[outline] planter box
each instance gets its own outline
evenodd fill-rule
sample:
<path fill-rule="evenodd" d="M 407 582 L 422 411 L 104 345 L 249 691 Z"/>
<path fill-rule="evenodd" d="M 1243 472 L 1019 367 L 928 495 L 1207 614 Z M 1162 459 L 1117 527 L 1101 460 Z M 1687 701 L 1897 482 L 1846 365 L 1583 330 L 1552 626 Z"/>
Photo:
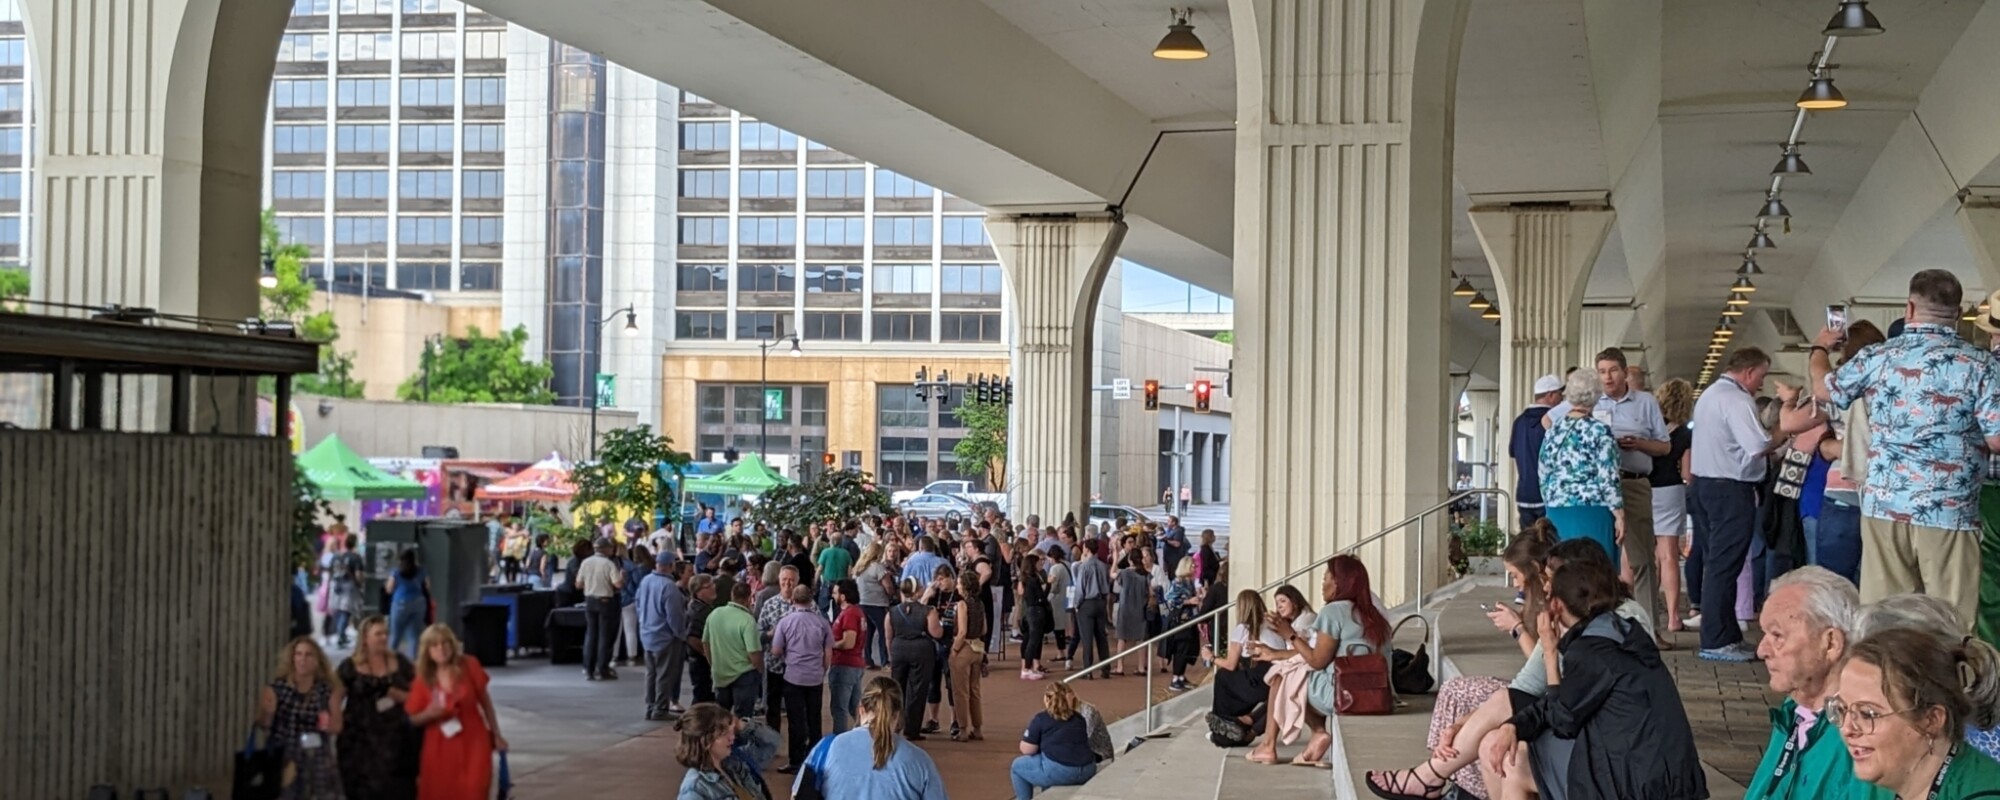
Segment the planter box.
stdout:
<path fill-rule="evenodd" d="M 1496 556 L 1477 556 L 1468 558 L 1468 575 L 1503 575 L 1504 571 L 1502 559 Z"/>

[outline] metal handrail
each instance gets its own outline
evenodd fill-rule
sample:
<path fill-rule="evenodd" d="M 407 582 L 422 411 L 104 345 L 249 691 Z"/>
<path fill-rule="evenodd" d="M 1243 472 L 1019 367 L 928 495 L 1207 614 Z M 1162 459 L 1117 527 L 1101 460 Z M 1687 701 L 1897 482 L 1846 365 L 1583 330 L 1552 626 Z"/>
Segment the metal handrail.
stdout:
<path fill-rule="evenodd" d="M 1326 558 L 1318 559 L 1259 588 L 1259 594 L 1268 593 L 1298 577 L 1321 568 L 1325 561 L 1335 556 L 1351 554 L 1361 548 L 1379 541 L 1414 524 L 1419 531 L 1423 531 L 1423 521 L 1433 514 L 1469 497 L 1495 495 L 1502 498 L 1504 508 L 1512 505 L 1511 492 L 1496 488 L 1479 488 L 1456 493 L 1438 503 L 1342 548 Z M 1148 650 L 1144 664 L 1147 681 L 1145 713 L 1148 731 L 1154 726 L 1153 712 L 1156 705 L 1153 692 L 1154 658 L 1153 652 L 1159 642 L 1226 613 L 1233 608 L 1233 603 L 1226 603 L 1092 664 L 1060 680 L 1067 684 L 1105 668 L 1142 649 Z M 1419 547 L 1417 560 L 1418 580 L 1415 602 L 1419 615 L 1423 610 L 1423 585 L 1424 548 Z"/>

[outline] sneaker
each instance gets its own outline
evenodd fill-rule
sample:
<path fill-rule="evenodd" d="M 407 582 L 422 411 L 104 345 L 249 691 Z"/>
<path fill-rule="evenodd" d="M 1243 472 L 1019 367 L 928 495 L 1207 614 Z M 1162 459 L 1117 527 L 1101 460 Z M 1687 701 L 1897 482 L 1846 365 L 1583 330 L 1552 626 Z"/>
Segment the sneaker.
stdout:
<path fill-rule="evenodd" d="M 1168 686 L 1170 691 L 1186 691 L 1190 689 L 1188 681 L 1184 678 L 1176 678 L 1171 680 Z"/>
<path fill-rule="evenodd" d="M 1031 671 L 1026 675 L 1026 679 L 1032 681 L 1038 681 L 1046 679 L 1046 673 L 1039 671 Z"/>
<path fill-rule="evenodd" d="M 1760 660 L 1755 652 L 1746 645 L 1740 642 L 1720 648 L 1702 649 L 1697 656 L 1703 660 L 1736 663 L 1748 663 Z"/>
<path fill-rule="evenodd" d="M 1250 733 L 1239 721 L 1210 712 L 1205 716 L 1211 742 L 1224 747 L 1235 746 L 1224 742 L 1232 743 L 1249 739 Z"/>
<path fill-rule="evenodd" d="M 1683 624 L 1688 627 L 1699 628 L 1702 622 L 1702 614 L 1696 613 L 1687 617 L 1683 620 Z"/>

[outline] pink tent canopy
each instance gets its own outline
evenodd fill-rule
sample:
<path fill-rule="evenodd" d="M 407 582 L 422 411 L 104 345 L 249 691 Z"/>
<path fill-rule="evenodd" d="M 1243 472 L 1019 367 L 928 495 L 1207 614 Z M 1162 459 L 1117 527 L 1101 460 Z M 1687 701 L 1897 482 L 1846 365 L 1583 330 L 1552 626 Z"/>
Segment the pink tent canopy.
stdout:
<path fill-rule="evenodd" d="M 551 453 L 548 457 L 505 479 L 487 484 L 476 490 L 475 496 L 482 499 L 560 502 L 570 501 L 577 490 L 570 479 L 572 465 L 555 453 Z"/>

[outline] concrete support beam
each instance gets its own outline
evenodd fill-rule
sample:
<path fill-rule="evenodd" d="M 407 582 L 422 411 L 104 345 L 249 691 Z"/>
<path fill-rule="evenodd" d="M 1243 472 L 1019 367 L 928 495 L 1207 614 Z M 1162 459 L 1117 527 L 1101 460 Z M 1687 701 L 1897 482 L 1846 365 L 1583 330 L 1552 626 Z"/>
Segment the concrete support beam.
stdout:
<path fill-rule="evenodd" d="M 1010 515 L 1018 519 L 1034 513 L 1046 521 L 1060 520 L 1069 510 L 1086 520 L 1094 470 L 1091 422 L 1095 385 L 1091 341 L 1100 293 L 1127 230 L 1123 220 L 1108 214 L 989 216 L 985 225 L 1012 289 L 1015 309 L 1013 371 L 1016 393 L 1009 439 Z"/>
<path fill-rule="evenodd" d="M 1453 90 L 1467 4 L 1461 0 L 1231 0 L 1230 9 L 1238 56 L 1235 272 L 1237 358 L 1231 558 L 1237 585 L 1253 587 L 1324 559 L 1334 552 L 1436 503 L 1443 495 L 1450 441 L 1446 325 Z M 1431 525 L 1420 537 L 1414 529 L 1358 553 L 1372 568 L 1378 591 L 1392 604 L 1411 597 L 1420 585 L 1415 553 L 1441 554 L 1442 525 Z M 1430 558 L 1421 584 L 1435 587 L 1443 574 L 1439 558 Z"/>
<path fill-rule="evenodd" d="M 1981 198 L 1968 201 L 1959 208 L 1956 216 L 1968 247 L 1983 280 L 1983 286 L 1987 291 L 2000 290 L 2000 206 L 1990 199 Z M 1984 298 L 1971 296 L 1977 293 L 1968 291 L 1966 301 L 1973 303 L 1981 302 Z"/>
<path fill-rule="evenodd" d="M 1562 375 L 1567 368 L 1580 364 L 1578 344 L 1583 317 L 1582 303 L 1586 282 L 1615 219 L 1615 212 L 1603 207 L 1553 208 L 1534 206 L 1474 208 L 1469 216 L 1494 272 L 1502 329 L 1500 398 L 1503 405 L 1515 408 L 1528 402 L 1534 380 L 1544 374 Z M 1504 467 L 1505 485 L 1511 486 L 1515 469 L 1511 462 Z M 1508 435 L 1503 432 L 1499 445 L 1506 447 Z"/>
<path fill-rule="evenodd" d="M 1581 311 L 1580 318 L 1578 346 L 1575 359 L 1567 366 L 1594 367 L 1594 355 L 1612 347 L 1621 347 L 1631 340 L 1630 333 L 1638 312 L 1630 308 L 1611 307 L 1607 308 L 1586 308 Z M 1643 360 L 1640 353 L 1627 353 L 1628 359 L 1633 365 L 1640 365 Z"/>

